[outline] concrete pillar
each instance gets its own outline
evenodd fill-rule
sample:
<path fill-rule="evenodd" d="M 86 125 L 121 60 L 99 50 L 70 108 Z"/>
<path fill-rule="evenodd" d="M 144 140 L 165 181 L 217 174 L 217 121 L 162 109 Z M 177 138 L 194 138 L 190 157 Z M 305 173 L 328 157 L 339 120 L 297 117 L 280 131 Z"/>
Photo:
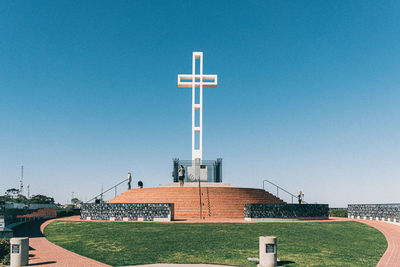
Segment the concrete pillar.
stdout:
<path fill-rule="evenodd" d="M 200 158 L 196 158 L 194 161 L 195 173 L 195 179 L 197 182 L 200 178 L 200 170 L 201 160 Z"/>
<path fill-rule="evenodd" d="M 259 239 L 259 263 L 258 267 L 276 267 L 277 265 L 277 238 L 272 236 L 260 236 Z"/>
<path fill-rule="evenodd" d="M 29 253 L 29 239 L 28 237 L 25 237 L 21 238 L 11 238 L 10 241 L 10 267 L 15 267 L 24 266 L 28 265 Z"/>

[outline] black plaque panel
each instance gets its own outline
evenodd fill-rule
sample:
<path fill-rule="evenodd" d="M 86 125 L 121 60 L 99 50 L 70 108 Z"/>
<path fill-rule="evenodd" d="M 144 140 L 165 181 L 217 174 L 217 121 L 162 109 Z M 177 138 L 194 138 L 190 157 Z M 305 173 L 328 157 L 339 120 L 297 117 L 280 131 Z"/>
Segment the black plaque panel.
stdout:
<path fill-rule="evenodd" d="M 275 253 L 275 245 L 273 244 L 266 244 L 266 253 Z"/>
<path fill-rule="evenodd" d="M 20 252 L 20 245 L 18 244 L 12 244 L 11 251 L 12 254 L 19 254 Z"/>

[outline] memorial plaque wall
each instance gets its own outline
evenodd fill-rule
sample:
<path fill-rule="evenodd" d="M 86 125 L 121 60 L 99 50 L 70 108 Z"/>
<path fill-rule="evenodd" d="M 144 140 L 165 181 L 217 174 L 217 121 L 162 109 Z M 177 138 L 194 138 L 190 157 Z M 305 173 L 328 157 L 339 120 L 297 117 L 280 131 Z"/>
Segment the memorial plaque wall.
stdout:
<path fill-rule="evenodd" d="M 328 204 L 244 204 L 244 216 L 246 220 L 254 220 L 270 218 L 291 219 L 328 219 L 329 215 L 329 208 Z"/>
<path fill-rule="evenodd" d="M 397 204 L 348 204 L 348 217 L 351 218 L 380 220 L 396 222 L 400 222 L 400 204 L 396 203 Z"/>
<path fill-rule="evenodd" d="M 81 219 L 84 220 L 90 219 L 91 220 L 104 220 L 127 221 L 142 221 L 173 220 L 173 204 L 169 203 L 107 203 L 99 204 L 91 203 L 87 203 L 82 205 L 81 210 Z"/>

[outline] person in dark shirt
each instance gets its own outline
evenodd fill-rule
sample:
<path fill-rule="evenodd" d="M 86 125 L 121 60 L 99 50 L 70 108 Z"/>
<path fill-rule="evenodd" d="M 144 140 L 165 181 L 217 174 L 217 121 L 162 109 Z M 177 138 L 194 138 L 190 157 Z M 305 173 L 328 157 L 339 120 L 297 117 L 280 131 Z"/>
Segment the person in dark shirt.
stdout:
<path fill-rule="evenodd" d="M 138 186 L 139 188 L 143 188 L 143 183 L 140 179 L 138 182 Z"/>
<path fill-rule="evenodd" d="M 184 186 L 185 170 L 183 166 L 181 164 L 178 172 L 178 176 L 180 185 L 180 187 L 182 187 Z"/>
<path fill-rule="evenodd" d="M 298 197 L 298 203 L 301 204 L 302 204 L 302 193 L 300 190 Z"/>

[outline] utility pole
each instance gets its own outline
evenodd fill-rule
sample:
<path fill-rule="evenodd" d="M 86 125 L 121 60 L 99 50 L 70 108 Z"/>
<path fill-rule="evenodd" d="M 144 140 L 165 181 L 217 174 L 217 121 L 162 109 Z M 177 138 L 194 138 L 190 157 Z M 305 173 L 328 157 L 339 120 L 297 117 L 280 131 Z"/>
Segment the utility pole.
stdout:
<path fill-rule="evenodd" d="M 30 184 L 28 184 L 27 187 L 28 193 L 27 191 L 28 196 L 28 200 L 30 197 Z"/>
<path fill-rule="evenodd" d="M 21 166 L 21 170 L 20 183 L 20 187 L 19 194 L 22 195 L 23 195 L 23 168 L 24 168 L 22 164 Z"/>

